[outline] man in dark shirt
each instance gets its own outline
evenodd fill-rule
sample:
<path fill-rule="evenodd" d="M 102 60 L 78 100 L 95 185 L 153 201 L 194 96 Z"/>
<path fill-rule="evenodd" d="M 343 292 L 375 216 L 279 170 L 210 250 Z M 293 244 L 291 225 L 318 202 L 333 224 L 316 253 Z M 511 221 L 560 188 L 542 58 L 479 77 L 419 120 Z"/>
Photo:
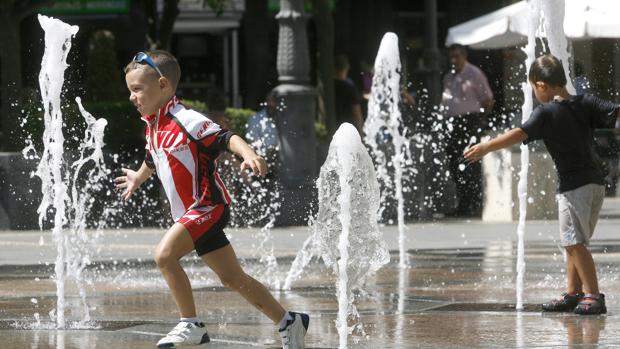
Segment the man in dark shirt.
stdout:
<path fill-rule="evenodd" d="M 335 57 L 335 74 L 334 83 L 335 105 L 336 118 L 337 126 L 345 122 L 350 123 L 355 126 L 360 133 L 362 132 L 363 122 L 359 93 L 353 82 L 348 78 L 349 64 L 348 59 L 343 55 L 339 55 Z"/>
<path fill-rule="evenodd" d="M 614 128 L 616 120 L 620 120 L 619 106 L 590 95 L 571 96 L 565 88 L 567 80 L 561 63 L 555 56 L 545 55 L 535 60 L 530 67 L 528 78 L 537 100 L 542 103 L 533 111 L 531 116 L 521 127 L 513 129 L 491 141 L 474 145 L 465 151 L 464 156 L 469 162 L 481 159 L 486 154 L 522 142 L 527 143 L 541 138 L 555 163 L 559 180 L 559 191 L 558 198 L 560 231 L 562 243 L 566 251 L 567 290 L 562 297 L 543 304 L 543 311 L 573 311 L 578 314 L 601 314 L 606 312 L 605 297 L 599 291 L 595 265 L 590 252 L 587 247 L 597 222 L 604 196 L 604 177 L 600 161 L 595 153 L 593 133 L 595 128 Z"/>

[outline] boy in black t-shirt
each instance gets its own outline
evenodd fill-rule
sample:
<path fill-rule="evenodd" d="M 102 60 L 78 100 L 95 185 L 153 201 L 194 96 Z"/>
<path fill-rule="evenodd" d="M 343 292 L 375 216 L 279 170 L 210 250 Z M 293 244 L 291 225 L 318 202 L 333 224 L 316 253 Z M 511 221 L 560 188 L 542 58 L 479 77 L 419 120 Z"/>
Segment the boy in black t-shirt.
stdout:
<path fill-rule="evenodd" d="M 535 140 L 542 139 L 556 166 L 559 182 L 558 198 L 560 231 L 562 243 L 566 250 L 567 290 L 560 299 L 556 299 L 542 305 L 544 311 L 573 311 L 578 314 L 600 314 L 606 312 L 605 299 L 603 294 L 599 293 L 596 271 L 592 256 L 587 247 L 597 222 L 604 196 L 604 174 L 601 168 L 601 164 L 594 150 L 593 132 L 597 128 L 613 128 L 616 120 L 620 120 L 619 106 L 590 95 L 571 96 L 565 88 L 567 81 L 561 61 L 551 55 L 543 55 L 534 61 L 530 67 L 528 77 L 536 98 L 542 104 L 533 111 L 530 117 L 521 127 L 515 128 L 487 142 L 474 145 L 464 151 L 464 158 L 469 161 L 477 161 L 490 152 L 522 142 L 526 144 Z"/>

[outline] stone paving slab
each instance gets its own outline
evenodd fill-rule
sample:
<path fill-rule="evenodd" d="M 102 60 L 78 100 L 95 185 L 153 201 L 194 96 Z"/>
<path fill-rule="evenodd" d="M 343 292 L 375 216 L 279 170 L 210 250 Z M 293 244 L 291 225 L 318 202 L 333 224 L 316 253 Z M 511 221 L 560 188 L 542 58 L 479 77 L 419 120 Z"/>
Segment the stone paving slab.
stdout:
<path fill-rule="evenodd" d="M 399 270 L 395 260 L 379 272 L 371 283 L 370 298 L 358 302 L 366 336 L 360 336 L 357 344 L 351 338 L 349 348 L 548 348 L 613 347 L 620 344 L 620 306 L 617 302 L 617 293 L 620 289 L 620 260 L 618 253 L 620 240 L 610 240 L 595 249 L 595 259 L 601 261 L 601 288 L 608 291 L 609 315 L 589 317 L 559 314 L 543 314 L 536 310 L 537 304 L 556 294 L 562 283 L 561 258 L 551 258 L 556 248 L 552 243 L 542 241 L 529 243 L 525 296 L 526 308 L 522 313 L 511 310 L 514 305 L 514 244 L 478 248 L 410 251 L 411 268 Z M 42 319 L 54 307 L 53 282 L 47 278 L 36 281 L 25 278 L 0 277 L 0 289 L 6 290 L 10 284 L 16 290 L 13 296 L 0 296 L 0 337 L 8 344 L 2 348 L 153 348 L 157 339 L 171 327 L 175 318 L 174 303 L 155 273 L 147 269 L 125 276 L 132 280 L 142 275 L 146 279 L 135 283 L 127 283 L 121 278 L 113 285 L 107 274 L 101 274 L 89 298 L 92 316 L 100 322 L 102 329 L 61 331 L 19 329 L 33 325 L 33 312 L 40 312 Z M 219 286 L 217 280 L 205 278 L 195 291 L 196 302 L 214 341 L 204 348 L 272 348 L 278 346 L 278 338 L 272 324 L 235 294 Z M 309 348 L 338 348 L 338 338 L 334 325 L 337 312 L 333 280 L 320 264 L 312 266 L 292 290 L 275 292 L 276 296 L 287 308 L 308 311 L 312 317 L 308 340 Z M 208 271 L 195 269 L 191 280 Z M 73 305 L 78 299 L 74 297 L 67 301 Z M 37 298 L 37 303 L 33 304 L 31 298 Z"/>
<path fill-rule="evenodd" d="M 407 243 L 410 268 L 398 268 L 397 253 L 392 253 L 392 261 L 368 281 L 368 295 L 356 301 L 361 316 L 363 333 L 359 331 L 349 338 L 349 348 L 597 348 L 620 347 L 620 220 L 613 218 L 614 206 L 605 206 L 608 217 L 600 221 L 591 249 L 598 267 L 601 288 L 607 295 L 608 315 L 588 317 L 565 314 L 544 314 L 537 310 L 538 304 L 560 293 L 564 283 L 562 252 L 557 243 L 557 222 L 528 222 L 526 237 L 525 311 L 514 312 L 515 288 L 516 223 L 491 223 L 465 220 L 410 224 Z M 132 231 L 106 231 L 100 254 L 85 275 L 93 280 L 87 291 L 90 312 L 99 329 L 53 331 L 48 314 L 55 306 L 55 284 L 50 277 L 53 252 L 48 233 L 12 231 L 0 233 L 0 337 L 3 349 L 39 348 L 44 349 L 153 348 L 158 338 L 172 327 L 177 316 L 174 303 L 149 254 L 163 232 L 154 228 Z M 222 288 L 217 277 L 196 258 L 189 256 L 184 262 L 195 290 L 196 305 L 214 340 L 203 348 L 279 348 L 279 339 L 273 325 L 235 293 Z M 334 275 L 320 263 L 312 263 L 289 291 L 271 290 L 287 309 L 305 311 L 311 313 L 311 325 L 307 338 L 308 348 L 338 348 L 338 335 L 334 324 L 337 313 Z M 231 231 L 232 239 L 247 272 L 260 280 L 268 276 L 284 277 L 295 253 L 308 234 L 307 228 L 274 229 L 279 268 L 273 275 L 263 275 L 253 249 L 255 229 Z M 80 318 L 80 300 L 75 293 L 75 287 L 68 285 L 68 320 L 75 321 Z M 384 232 L 391 250 L 397 251 L 397 231 L 395 227 L 384 227 Z M 34 313 L 39 313 L 40 325 L 35 320 Z"/>

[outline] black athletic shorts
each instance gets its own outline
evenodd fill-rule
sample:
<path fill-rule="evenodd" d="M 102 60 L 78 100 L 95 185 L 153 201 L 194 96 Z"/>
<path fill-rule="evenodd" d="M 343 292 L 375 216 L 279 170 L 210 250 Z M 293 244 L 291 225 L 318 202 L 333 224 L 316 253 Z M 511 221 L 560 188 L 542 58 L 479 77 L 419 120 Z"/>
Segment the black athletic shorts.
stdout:
<path fill-rule="evenodd" d="M 224 231 L 224 229 L 228 223 L 230 218 L 230 210 L 228 206 L 226 206 L 224 212 L 216 223 L 212 225 L 210 229 L 203 234 L 194 242 L 196 251 L 199 257 L 201 256 L 230 244 Z"/>

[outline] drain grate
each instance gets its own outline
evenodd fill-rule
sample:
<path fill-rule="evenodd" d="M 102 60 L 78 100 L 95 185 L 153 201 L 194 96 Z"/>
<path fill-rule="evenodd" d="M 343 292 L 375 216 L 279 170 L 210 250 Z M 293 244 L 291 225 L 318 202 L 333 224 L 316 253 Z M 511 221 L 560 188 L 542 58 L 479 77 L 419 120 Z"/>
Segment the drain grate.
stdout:
<path fill-rule="evenodd" d="M 99 330 L 110 331 L 114 331 L 147 324 L 159 323 L 158 322 L 138 321 L 98 321 L 90 323 L 82 328 L 72 328 L 71 321 L 67 321 L 68 328 L 65 330 L 76 330 L 95 331 Z M 14 319 L 10 320 L 0 320 L 0 330 L 51 330 L 55 331 L 54 324 L 50 323 L 42 323 L 40 328 L 33 327 L 34 323 L 31 319 Z"/>

